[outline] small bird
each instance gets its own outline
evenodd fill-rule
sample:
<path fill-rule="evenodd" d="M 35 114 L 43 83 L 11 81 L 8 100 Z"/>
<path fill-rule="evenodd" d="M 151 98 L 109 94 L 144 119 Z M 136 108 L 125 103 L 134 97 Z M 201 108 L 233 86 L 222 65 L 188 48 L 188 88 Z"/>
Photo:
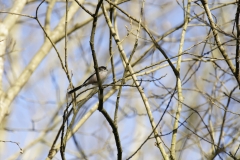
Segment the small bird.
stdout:
<path fill-rule="evenodd" d="M 98 84 L 96 73 L 94 73 L 89 77 L 87 78 L 83 84 L 69 91 L 68 94 L 70 94 L 82 88 L 83 87 L 87 86 L 87 85 L 91 84 L 95 85 Z M 107 67 L 103 66 L 101 66 L 97 69 L 99 70 L 99 75 L 102 83 L 106 78 L 107 76 Z"/>

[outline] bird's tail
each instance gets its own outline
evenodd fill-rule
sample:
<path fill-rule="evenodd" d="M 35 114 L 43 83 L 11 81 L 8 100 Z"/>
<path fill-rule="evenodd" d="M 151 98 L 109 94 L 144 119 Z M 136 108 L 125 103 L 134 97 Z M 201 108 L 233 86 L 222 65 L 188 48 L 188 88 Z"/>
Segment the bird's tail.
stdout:
<path fill-rule="evenodd" d="M 68 90 L 68 94 L 70 94 L 82 88 L 84 85 L 81 85 L 69 91 Z"/>

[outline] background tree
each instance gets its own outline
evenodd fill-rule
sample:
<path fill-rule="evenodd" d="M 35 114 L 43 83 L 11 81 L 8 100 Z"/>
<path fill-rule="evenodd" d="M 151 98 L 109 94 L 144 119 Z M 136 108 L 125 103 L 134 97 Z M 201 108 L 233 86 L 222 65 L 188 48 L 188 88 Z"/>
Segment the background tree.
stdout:
<path fill-rule="evenodd" d="M 193 1 L 115 0 L 86 1 L 82 0 L 19 0 L 11 1 L 1 0 L 0 5 L 0 80 L 1 84 L 0 97 L 0 159 L 167 159 L 240 159 L 239 149 L 240 145 L 239 132 L 240 107 L 239 90 L 240 85 L 239 66 L 239 23 L 240 1 L 209 1 L 203 0 Z M 109 71 L 106 81 L 95 86 L 88 86 L 73 94 L 69 95 L 67 91 L 83 83 L 92 72 L 98 73 L 98 66 L 107 66 Z"/>

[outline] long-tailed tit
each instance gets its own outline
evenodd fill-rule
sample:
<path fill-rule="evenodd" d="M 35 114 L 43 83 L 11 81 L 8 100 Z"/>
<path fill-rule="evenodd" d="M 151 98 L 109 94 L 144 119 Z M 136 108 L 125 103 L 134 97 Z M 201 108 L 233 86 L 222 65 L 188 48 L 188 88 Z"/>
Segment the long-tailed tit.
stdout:
<path fill-rule="evenodd" d="M 98 84 L 96 73 L 94 73 L 88 78 L 87 78 L 83 84 L 69 91 L 68 94 L 70 94 L 78 90 L 78 89 L 82 89 L 81 88 L 86 86 L 90 84 Z M 105 66 L 101 66 L 97 69 L 99 70 L 99 75 L 102 83 L 106 78 L 108 69 L 107 71 L 107 68 Z"/>

